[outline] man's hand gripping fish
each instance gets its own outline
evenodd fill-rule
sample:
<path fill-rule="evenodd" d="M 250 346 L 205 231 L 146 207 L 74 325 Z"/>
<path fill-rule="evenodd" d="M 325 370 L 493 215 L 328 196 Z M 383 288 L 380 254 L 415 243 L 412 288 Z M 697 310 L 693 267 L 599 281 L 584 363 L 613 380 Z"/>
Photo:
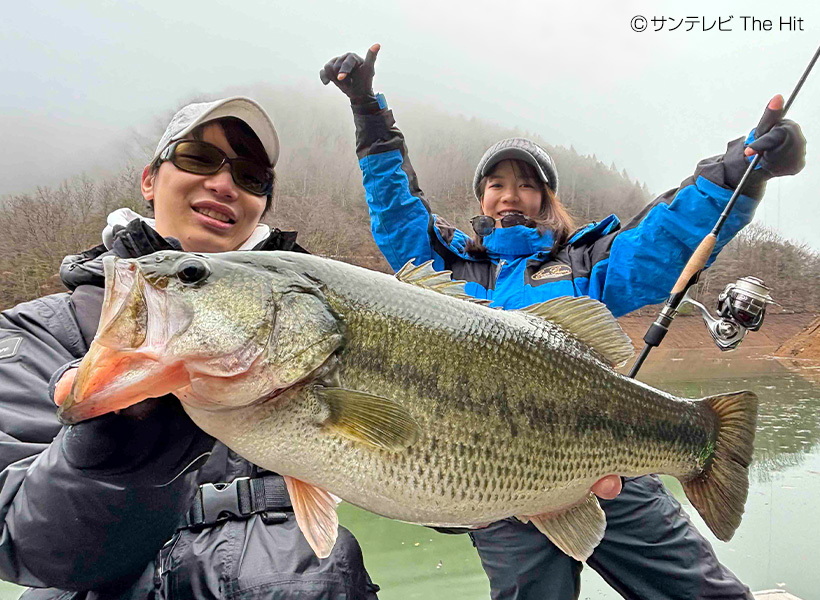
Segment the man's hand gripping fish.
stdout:
<path fill-rule="evenodd" d="M 99 331 L 59 412 L 64 422 L 73 423 L 132 405 L 146 398 L 173 392 L 196 424 L 248 460 L 285 476 L 298 525 L 319 558 L 328 556 L 335 542 L 338 523 L 332 494 L 378 514 L 408 522 L 439 526 L 479 527 L 512 516 L 531 522 L 569 556 L 585 561 L 602 538 L 607 522 L 590 486 L 605 475 L 669 474 L 681 480 L 686 495 L 718 538 L 728 541 L 739 525 L 747 493 L 758 400 L 752 392 L 738 392 L 694 400 L 680 399 L 618 374 L 611 367 L 631 357 L 632 345 L 603 304 L 587 298 L 560 298 L 520 310 L 502 311 L 464 300 L 462 285 L 427 265 L 405 267 L 394 277 L 328 259 L 295 253 L 247 252 L 209 255 L 163 252 L 133 260 L 105 258 L 106 293 Z"/>

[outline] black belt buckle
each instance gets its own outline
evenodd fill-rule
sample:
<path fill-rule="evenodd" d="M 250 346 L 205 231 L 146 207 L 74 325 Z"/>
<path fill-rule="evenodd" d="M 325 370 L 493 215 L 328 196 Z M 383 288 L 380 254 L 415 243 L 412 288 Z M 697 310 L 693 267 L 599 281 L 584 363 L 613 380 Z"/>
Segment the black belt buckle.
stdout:
<path fill-rule="evenodd" d="M 203 519 L 202 525 L 211 525 L 216 523 L 220 520 L 232 516 L 240 518 L 246 516 L 242 513 L 240 505 L 239 486 L 240 482 L 249 481 L 248 476 L 236 479 L 229 483 L 215 484 L 211 483 L 201 484 L 200 489 L 202 501 Z M 224 516 L 225 512 L 229 515 Z"/>

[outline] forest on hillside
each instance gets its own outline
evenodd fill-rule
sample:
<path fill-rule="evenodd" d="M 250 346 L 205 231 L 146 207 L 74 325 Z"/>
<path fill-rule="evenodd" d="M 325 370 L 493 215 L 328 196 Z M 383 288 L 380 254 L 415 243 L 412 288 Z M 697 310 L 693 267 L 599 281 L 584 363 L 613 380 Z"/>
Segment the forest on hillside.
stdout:
<path fill-rule="evenodd" d="M 371 238 L 355 150 L 352 118 L 344 101 L 315 100 L 292 91 L 258 88 L 249 92 L 273 114 L 284 151 L 277 167 L 277 183 L 272 207 L 265 219 L 271 226 L 299 232 L 299 242 L 314 253 L 381 270 L 389 269 Z M 579 155 L 572 147 L 553 146 L 533 132 L 514 130 L 419 105 L 396 111 L 397 123 L 406 136 L 412 162 L 434 211 L 467 231 L 469 219 L 479 212 L 471 187 L 475 165 L 487 147 L 502 138 L 521 135 L 535 139 L 549 151 L 557 164 L 560 182 L 559 195 L 580 225 L 616 213 L 624 223 L 652 199 L 647 187 L 613 164 L 606 166 L 594 156 Z M 6 241 L 0 253 L 0 309 L 44 294 L 64 291 L 57 274 L 62 257 L 98 245 L 107 213 L 124 205 L 147 215 L 138 185 L 140 173 L 171 115 L 171 110 L 143 132 L 130 132 L 122 144 L 127 150 L 119 172 L 101 178 L 80 174 L 54 187 L 39 187 L 31 192 L 0 198 L 0 228 Z M 784 311 L 820 313 L 820 255 L 805 245 L 795 244 L 763 226 L 749 226 L 723 252 L 699 284 L 710 305 L 725 284 L 747 274 L 764 279 Z M 681 180 L 690 174 L 693 164 L 679 174 Z"/>

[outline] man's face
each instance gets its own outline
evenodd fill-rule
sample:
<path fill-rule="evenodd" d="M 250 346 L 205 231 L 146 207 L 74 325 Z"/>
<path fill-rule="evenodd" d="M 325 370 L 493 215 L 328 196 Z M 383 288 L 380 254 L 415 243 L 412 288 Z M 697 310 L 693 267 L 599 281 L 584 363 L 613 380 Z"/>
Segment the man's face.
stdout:
<path fill-rule="evenodd" d="M 225 164 L 217 173 L 210 175 L 200 175 L 180 170 L 169 161 L 164 161 L 155 175 L 149 175 L 147 168 L 142 177 L 142 192 L 146 200 L 153 200 L 157 232 L 164 237 L 173 237 L 179 240 L 184 250 L 192 252 L 223 252 L 237 249 L 247 240 L 259 222 L 266 204 L 266 197 L 254 195 L 238 187 L 232 179 L 229 165 Z M 230 159 L 237 156 L 226 138 L 222 128 L 217 122 L 204 127 L 201 140 L 219 147 Z"/>

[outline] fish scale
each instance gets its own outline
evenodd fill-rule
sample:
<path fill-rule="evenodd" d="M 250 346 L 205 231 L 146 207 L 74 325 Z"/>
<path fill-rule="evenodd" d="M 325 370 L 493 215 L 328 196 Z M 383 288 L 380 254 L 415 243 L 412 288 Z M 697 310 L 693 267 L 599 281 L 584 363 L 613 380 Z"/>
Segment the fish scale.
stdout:
<path fill-rule="evenodd" d="M 345 295 L 334 295 L 333 281 L 321 275 L 331 307 L 345 317 L 347 345 L 339 357 L 341 386 L 380 394 L 406 406 L 424 433 L 418 443 L 403 454 L 371 453 L 371 462 L 356 464 L 382 484 L 382 504 L 366 499 L 357 486 L 340 481 L 334 492 L 357 504 L 388 516 L 402 510 L 407 521 L 469 525 L 509 515 L 510 510 L 536 514 L 555 502 L 543 490 L 574 490 L 609 472 L 638 472 L 648 465 L 669 469 L 669 463 L 657 459 L 674 457 L 675 467 L 687 462 L 684 473 L 694 469 L 696 451 L 689 449 L 687 460 L 674 453 L 653 453 L 651 446 L 634 452 L 623 451 L 594 459 L 594 449 L 611 441 L 597 437 L 607 430 L 590 432 L 586 437 L 554 436 L 542 430 L 532 430 L 531 424 L 544 422 L 544 415 L 558 415 L 556 426 L 571 425 L 589 429 L 589 425 L 577 422 L 575 405 L 594 389 L 592 371 L 597 368 L 597 387 L 602 387 L 599 362 L 591 360 L 589 366 L 577 363 L 584 350 L 573 338 L 544 324 L 521 331 L 505 328 L 495 320 L 476 318 L 476 312 L 487 312 L 482 307 L 458 306 L 443 297 L 445 308 L 454 308 L 444 326 L 431 327 L 427 314 L 443 314 L 436 295 L 424 304 L 393 303 L 380 286 L 358 287 L 355 306 L 345 305 Z M 481 354 L 486 347 L 495 348 L 495 363 L 510 366 L 514 381 L 502 380 L 482 366 Z M 433 511 L 419 510 L 407 515 L 407 509 L 395 505 L 405 503 L 410 489 L 433 505 Z M 633 409 L 633 414 L 645 414 L 652 399 L 648 389 Z M 533 407 L 529 423 L 509 409 L 517 403 Z M 484 514 L 469 519 L 465 516 L 484 500 Z M 463 376 L 464 364 L 477 364 L 468 381 Z M 544 390 L 560 389 L 553 401 Z M 468 459 L 459 459 L 458 448 L 464 448 Z M 446 498 L 447 514 L 442 514 L 441 498 Z M 454 485 L 454 470 L 461 476 L 459 485 Z M 691 447 L 700 449 L 704 443 L 697 439 Z M 616 381 L 619 375 L 608 372 L 607 377 Z M 511 423 L 519 433 L 512 435 Z M 465 327 L 458 320 L 469 319 Z M 532 469 L 521 467 L 530 461 Z M 451 425 L 441 427 L 442 419 Z M 472 433 L 479 433 L 479 443 Z"/>

